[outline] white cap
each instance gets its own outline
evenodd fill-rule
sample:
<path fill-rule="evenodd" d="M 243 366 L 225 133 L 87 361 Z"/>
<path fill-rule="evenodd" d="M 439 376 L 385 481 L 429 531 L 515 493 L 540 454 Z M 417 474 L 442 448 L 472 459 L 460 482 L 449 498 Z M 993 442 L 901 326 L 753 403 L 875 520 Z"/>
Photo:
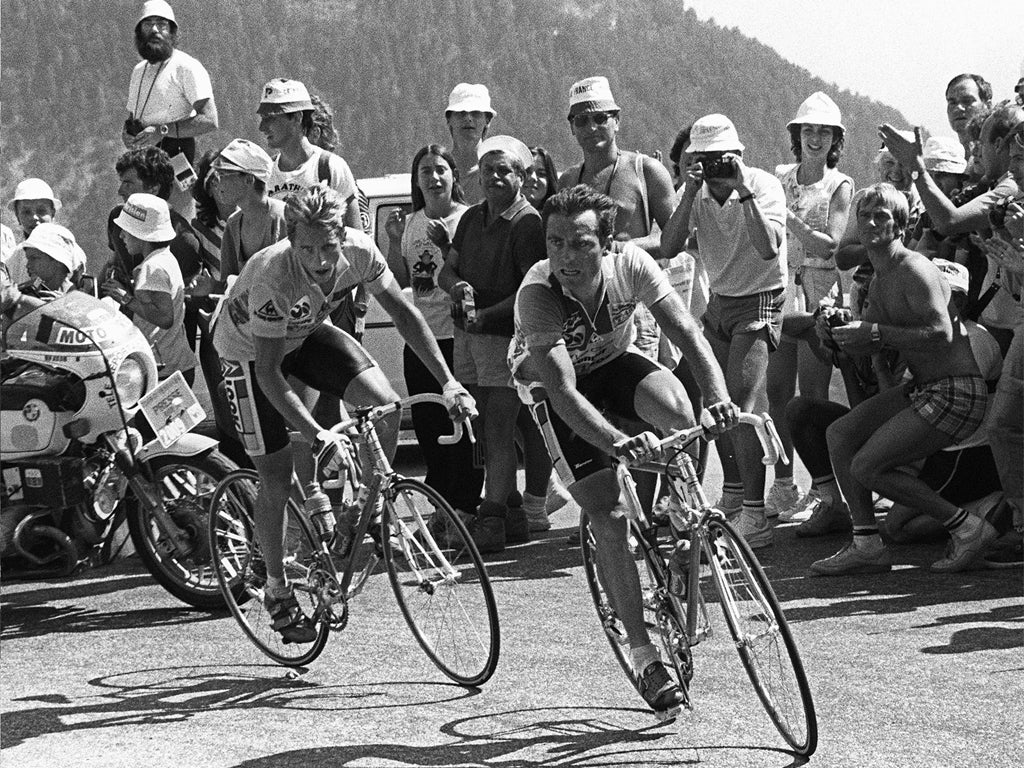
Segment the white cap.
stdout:
<path fill-rule="evenodd" d="M 944 259 L 935 258 L 931 261 L 939 270 L 950 286 L 951 290 L 967 293 L 969 289 L 969 271 L 967 267 L 961 264 Z"/>
<path fill-rule="evenodd" d="M 455 86 L 450 93 L 446 110 L 446 115 L 450 112 L 480 112 L 487 113 L 492 118 L 497 114 L 491 105 L 489 90 L 485 85 L 462 82 Z"/>
<path fill-rule="evenodd" d="M 841 113 L 839 108 L 829 96 L 821 91 L 817 91 L 810 96 L 799 106 L 795 118 L 787 124 L 787 128 L 799 124 L 813 124 L 831 126 L 846 130 L 841 121 Z"/>
<path fill-rule="evenodd" d="M 932 136 L 926 140 L 923 150 L 923 161 L 926 169 L 931 173 L 940 172 L 962 174 L 966 173 L 967 163 L 962 145 L 958 139 L 945 136 Z"/>
<path fill-rule="evenodd" d="M 171 223 L 170 212 L 167 202 L 157 196 L 145 193 L 134 193 L 127 199 L 114 223 L 128 233 L 146 242 L 167 242 L 173 240 L 176 233 Z"/>
<path fill-rule="evenodd" d="M 263 88 L 260 104 L 256 113 L 263 115 L 270 115 L 283 114 L 314 109 L 308 90 L 301 81 L 279 78 L 275 78 L 265 84 Z"/>
<path fill-rule="evenodd" d="M 487 153 L 498 151 L 505 153 L 520 160 L 524 169 L 530 168 L 534 161 L 533 154 L 525 143 L 511 136 L 505 135 L 498 135 L 484 139 L 477 147 L 477 159 L 482 159 Z"/>
<path fill-rule="evenodd" d="M 690 135 L 690 144 L 687 149 L 687 153 L 741 151 L 745 148 L 740 141 L 735 127 L 731 120 L 724 115 L 716 113 L 702 117 L 693 124 Z"/>
<path fill-rule="evenodd" d="M 149 17 L 157 17 L 162 18 L 176 25 L 176 21 L 173 9 L 166 0 L 147 0 L 143 4 L 142 10 L 137 22 L 137 24 Z"/>
<path fill-rule="evenodd" d="M 608 79 L 602 76 L 596 76 L 579 80 L 572 85 L 569 96 L 569 117 L 588 112 L 620 111 L 620 107 L 616 103 L 612 95 Z"/>
<path fill-rule="evenodd" d="M 56 198 L 51 187 L 44 180 L 37 178 L 28 178 L 20 181 L 15 190 L 14 196 L 9 202 L 9 208 L 13 211 L 15 208 L 15 203 L 22 200 L 32 200 L 45 199 L 49 200 L 53 203 L 55 211 L 60 210 L 62 206 L 61 201 Z"/>
<path fill-rule="evenodd" d="M 51 223 L 41 223 L 35 227 L 28 237 L 23 243 L 23 247 L 34 248 L 46 254 L 63 265 L 72 273 L 79 267 L 84 267 L 86 260 L 85 254 L 78 244 L 72 232 L 62 225 Z"/>
<path fill-rule="evenodd" d="M 247 173 L 264 182 L 268 181 L 271 175 L 273 164 L 272 158 L 258 145 L 246 139 L 237 138 L 231 141 L 220 153 L 213 163 L 212 168 Z"/>

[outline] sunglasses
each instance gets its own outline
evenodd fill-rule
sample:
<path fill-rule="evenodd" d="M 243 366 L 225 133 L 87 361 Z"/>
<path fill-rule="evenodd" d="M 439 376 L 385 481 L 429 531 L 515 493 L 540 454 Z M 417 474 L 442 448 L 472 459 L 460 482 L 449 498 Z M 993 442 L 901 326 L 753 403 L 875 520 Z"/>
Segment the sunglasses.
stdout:
<path fill-rule="evenodd" d="M 602 126 L 606 124 L 610 118 L 615 117 L 615 113 L 603 112 L 596 112 L 594 113 L 585 113 L 572 116 L 568 118 L 574 127 L 579 128 L 583 128 L 592 122 L 597 126 Z"/>

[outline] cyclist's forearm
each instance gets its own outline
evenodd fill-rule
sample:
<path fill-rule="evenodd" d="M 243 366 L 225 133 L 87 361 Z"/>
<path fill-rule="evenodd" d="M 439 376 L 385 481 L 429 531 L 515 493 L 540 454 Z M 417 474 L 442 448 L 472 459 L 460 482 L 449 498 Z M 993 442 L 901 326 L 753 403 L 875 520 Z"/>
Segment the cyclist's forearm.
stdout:
<path fill-rule="evenodd" d="M 549 398 L 554 409 L 561 419 L 572 428 L 575 433 L 586 441 L 610 455 L 614 454 L 614 444 L 629 436 L 617 429 L 581 394 L 575 390 L 555 388 L 549 391 Z"/>
<path fill-rule="evenodd" d="M 256 375 L 257 381 L 269 401 L 291 427 L 298 430 L 309 442 L 313 442 L 321 429 L 299 396 L 288 384 L 283 375 L 279 371 L 262 373 L 257 367 Z"/>

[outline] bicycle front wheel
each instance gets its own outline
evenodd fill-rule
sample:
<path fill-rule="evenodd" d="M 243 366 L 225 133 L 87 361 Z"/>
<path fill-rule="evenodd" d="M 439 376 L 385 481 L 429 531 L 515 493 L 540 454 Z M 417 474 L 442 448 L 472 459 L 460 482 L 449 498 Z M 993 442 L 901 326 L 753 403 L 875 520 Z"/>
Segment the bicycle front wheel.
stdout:
<path fill-rule="evenodd" d="M 386 535 L 382 536 L 383 557 L 398 604 L 414 636 L 433 663 L 448 677 L 463 686 L 480 686 L 493 675 L 498 661 L 500 643 L 497 608 L 485 566 L 465 526 L 448 504 L 436 491 L 418 480 L 402 478 L 389 487 L 384 507 L 384 520 Z"/>
<path fill-rule="evenodd" d="M 259 481 L 256 471 L 244 469 L 229 473 L 217 487 L 211 499 L 209 522 L 213 562 L 222 592 L 233 616 L 249 639 L 266 655 L 282 665 L 298 667 L 310 663 L 322 653 L 329 635 L 330 625 L 323 617 L 317 618 L 319 596 L 315 584 L 318 567 L 316 554 L 319 546 L 310 525 L 291 499 L 286 508 L 286 532 L 284 550 L 284 567 L 287 580 L 294 585 L 296 596 L 305 614 L 315 622 L 317 636 L 311 643 L 286 644 L 280 634 L 272 628 L 271 618 L 264 605 L 266 567 L 255 536 L 254 517 Z"/>
<path fill-rule="evenodd" d="M 655 563 L 654 558 L 662 558 L 657 552 L 645 548 L 638 539 L 634 528 L 630 526 L 627 531 L 627 546 L 638 573 L 645 625 L 664 662 L 683 692 L 686 706 L 690 706 L 689 687 L 693 674 L 692 652 L 686 632 L 686 600 L 669 592 L 668 577 L 663 561 Z M 618 662 L 634 687 L 640 692 L 639 681 L 630 659 L 630 648 L 625 626 L 613 606 L 603 585 L 598 564 L 598 546 L 587 516 L 582 514 L 580 523 L 581 543 L 584 569 L 593 601 L 607 639 Z"/>
<path fill-rule="evenodd" d="M 776 596 L 760 565 L 748 546 L 725 520 L 712 520 L 708 523 L 706 543 L 713 578 L 725 617 L 741 660 L 764 707 L 781 735 L 798 754 L 809 757 L 815 751 L 817 742 L 817 723 L 811 692 L 795 642 Z"/>

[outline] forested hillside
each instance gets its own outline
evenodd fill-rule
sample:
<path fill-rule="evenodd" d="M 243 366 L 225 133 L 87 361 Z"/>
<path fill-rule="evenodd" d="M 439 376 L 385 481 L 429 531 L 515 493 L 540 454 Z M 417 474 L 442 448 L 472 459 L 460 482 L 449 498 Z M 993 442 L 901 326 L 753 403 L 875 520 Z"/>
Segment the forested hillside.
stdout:
<path fill-rule="evenodd" d="M 173 0 L 179 23 L 179 46 L 201 60 L 211 72 L 222 130 L 199 140 L 201 149 L 223 145 L 235 135 L 259 140 L 255 111 L 263 82 L 277 75 L 301 79 L 333 105 L 342 142 L 339 148 L 358 177 L 405 170 L 415 150 L 428 141 L 447 139 L 442 113 L 450 87 L 461 80 L 488 84 L 498 116 L 491 131 L 512 133 L 528 143 L 548 146 L 563 167 L 576 159 L 578 152 L 565 120 L 568 88 L 577 78 L 605 73 L 623 110 L 621 147 L 666 153 L 678 128 L 703 114 L 722 111 L 736 122 L 750 163 L 770 169 L 791 159 L 785 125 L 803 98 L 820 88 L 840 104 L 849 133 L 843 167 L 861 183 L 870 177 L 870 161 L 876 149 L 875 126 L 884 121 L 904 122 L 894 109 L 827 84 L 740 32 L 702 21 L 679 0 L 220 0 Z M 6 202 L 19 178 L 34 174 L 50 181 L 66 204 L 61 219 L 75 231 L 94 263 L 105 258 L 104 215 L 117 200 L 114 161 L 123 149 L 119 140 L 130 68 L 138 61 L 131 34 L 141 3 L 130 0 L 3 0 L 0 18 L 3 120 L 0 144 L 3 170 L 0 193 Z"/>

